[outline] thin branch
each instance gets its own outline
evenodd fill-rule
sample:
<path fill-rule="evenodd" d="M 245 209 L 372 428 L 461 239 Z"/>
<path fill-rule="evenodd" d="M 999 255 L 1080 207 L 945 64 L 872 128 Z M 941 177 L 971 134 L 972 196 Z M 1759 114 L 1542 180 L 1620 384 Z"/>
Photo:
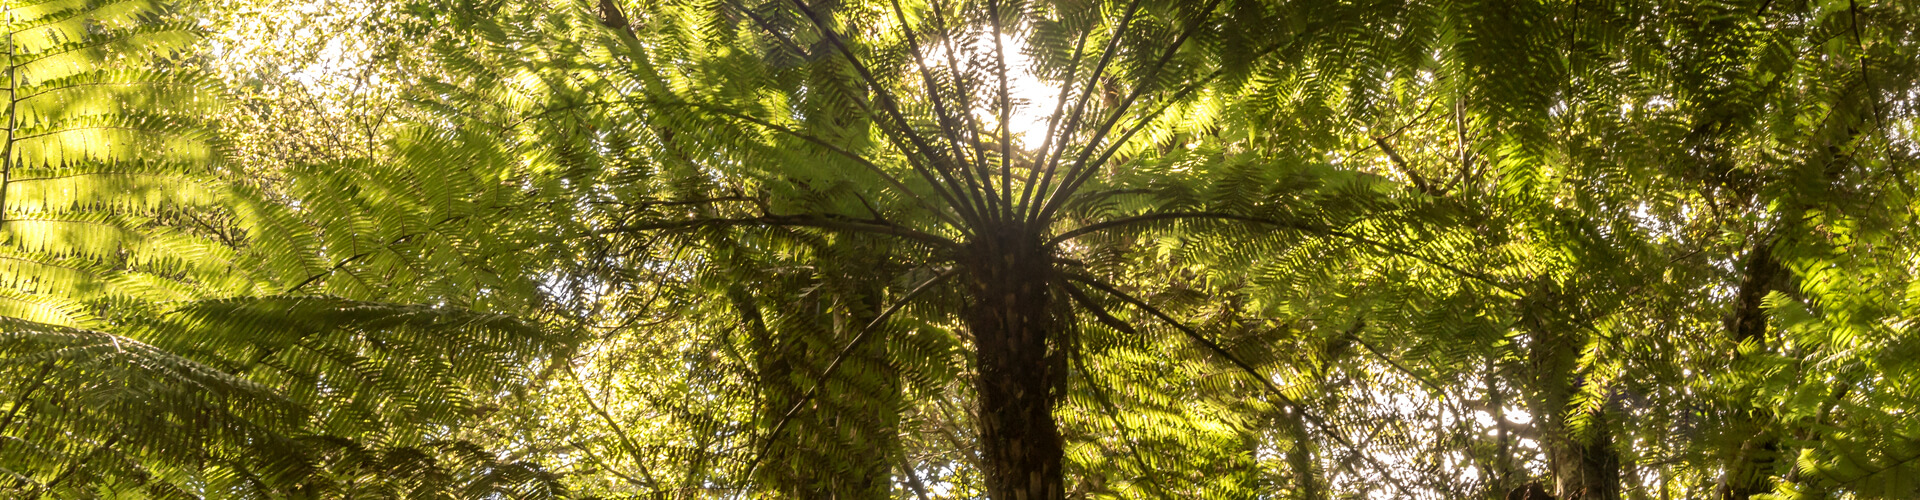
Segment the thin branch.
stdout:
<path fill-rule="evenodd" d="M 565 363 L 562 370 L 572 379 L 583 398 L 594 412 L 604 420 L 633 460 L 645 481 L 647 487 L 658 489 L 659 483 L 645 463 L 645 458 L 637 445 L 633 442 L 628 434 L 609 413 L 587 390 L 582 380 L 573 369 L 570 363 Z M 613 468 L 609 465 L 608 469 L 612 472 Z"/>
<path fill-rule="evenodd" d="M 1104 292 L 1149 314 L 1180 331 L 1190 339 L 1223 358 L 1247 374 L 1258 380 L 1272 394 L 1288 407 L 1317 428 L 1322 434 L 1367 460 L 1369 464 L 1382 478 L 1390 481 L 1404 495 L 1411 494 L 1411 490 L 1389 473 L 1384 466 L 1345 437 L 1340 434 L 1323 420 L 1309 412 L 1305 406 L 1292 398 L 1250 364 L 1236 356 L 1217 343 L 1162 311 L 1110 285 L 1095 279 L 1075 274 L 1062 274 L 1067 279 L 1082 283 Z"/>
<path fill-rule="evenodd" d="M 1423 177 L 1411 169 L 1400 153 L 1387 142 L 1385 137 L 1369 136 L 1373 143 L 1379 147 L 1388 156 L 1390 165 L 1399 173 L 1407 177 L 1417 190 L 1425 194 L 1432 195 L 1438 195 L 1433 186 Z"/>
<path fill-rule="evenodd" d="M 749 464 L 745 476 L 751 478 L 758 466 L 776 443 L 776 439 L 793 417 L 797 415 L 805 405 L 818 395 L 820 389 L 828 384 L 832 376 L 851 353 L 894 314 L 925 292 L 932 289 L 932 285 L 956 274 L 957 268 L 943 271 L 917 286 L 873 319 L 844 346 L 826 368 L 815 385 L 811 388 L 785 412 L 767 434 L 765 443 Z"/>
<path fill-rule="evenodd" d="M 608 472 L 635 486 L 652 488 L 658 490 L 657 486 L 649 481 L 643 481 L 642 479 L 633 477 L 613 467 L 601 459 L 588 448 L 585 443 L 576 441 L 572 445 L 578 449 L 591 461 L 603 468 Z"/>
<path fill-rule="evenodd" d="M 900 458 L 902 470 L 906 476 L 908 486 L 915 492 L 917 500 L 930 500 L 926 487 L 914 470 L 911 462 L 903 452 Z"/>
<path fill-rule="evenodd" d="M 1523 295 L 1518 289 L 1490 278 L 1429 257 L 1420 255 L 1409 250 L 1328 227 L 1305 225 L 1258 217 L 1212 212 L 1158 212 L 1104 221 L 1067 231 L 1049 240 L 1049 246 L 1092 233 L 1129 225 L 1161 220 L 1206 219 L 1236 221 L 1269 225 L 1312 233 L 1339 237 L 1371 246 L 1391 254 L 1412 258 L 1448 271 L 1486 284 L 1515 297 Z"/>

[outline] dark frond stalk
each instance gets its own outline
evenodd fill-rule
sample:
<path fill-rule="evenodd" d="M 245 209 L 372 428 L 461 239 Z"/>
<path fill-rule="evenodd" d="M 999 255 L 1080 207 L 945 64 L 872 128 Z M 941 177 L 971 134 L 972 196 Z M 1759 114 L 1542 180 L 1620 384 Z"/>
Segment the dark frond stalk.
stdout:
<path fill-rule="evenodd" d="M 681 103 L 697 110 L 739 120 L 808 142 L 820 146 L 837 155 L 854 161 L 879 176 L 903 195 L 913 199 L 924 208 L 962 232 L 971 231 L 968 226 L 959 222 L 946 212 L 937 208 L 913 191 L 901 180 L 888 173 L 873 161 L 816 136 L 730 110 L 690 103 Z M 951 204 L 958 203 L 944 190 L 936 190 Z M 668 104 L 648 101 L 653 104 Z"/>
<path fill-rule="evenodd" d="M 20 396 L 15 400 L 4 418 L 0 418 L 0 436 L 5 436 L 14 421 L 25 406 L 31 403 L 32 396 L 47 384 L 50 372 L 55 368 L 56 360 L 49 360 L 44 362 L 33 379 L 34 384 L 21 392 Z"/>
<path fill-rule="evenodd" d="M 910 124 L 896 108 L 889 106 L 886 113 L 876 111 L 863 100 L 855 100 L 861 110 L 880 127 L 889 143 L 901 151 L 916 173 L 934 187 L 935 191 L 956 211 L 960 218 L 975 222 L 979 220 L 956 187 L 959 183 L 953 181 L 938 165 L 939 161 L 913 131 Z M 843 45 L 835 33 L 808 14 L 808 18 L 854 67 L 869 89 L 877 94 L 884 105 L 892 103 L 890 95 L 878 82 L 864 64 Z M 763 18 L 735 0 L 728 0 L 727 5 L 747 16 L 760 29 L 779 40 L 792 51 L 804 57 L 809 54 L 790 39 L 782 34 Z M 801 3 L 802 13 L 812 12 Z M 963 227 L 968 224 L 956 224 Z"/>
<path fill-rule="evenodd" d="M 1154 86 L 1154 82 L 1182 45 L 1211 18 L 1212 12 L 1221 0 L 1211 0 L 1201 8 L 1201 13 L 1171 43 L 1132 91 L 1112 111 L 1108 119 L 1100 125 L 1082 148 L 1079 156 L 1065 174 L 1062 187 L 1040 198 L 1045 202 L 1035 220 L 1046 220 L 1083 184 L 1099 170 L 1099 164 L 1090 164 L 1089 160 L 1105 138 L 1124 117 L 1138 99 Z"/>
<path fill-rule="evenodd" d="M 956 123 L 940 90 L 940 86 L 927 64 L 917 35 L 898 0 L 890 0 L 890 4 L 901 27 L 916 68 L 926 88 L 927 97 L 932 105 L 943 136 L 953 148 L 957 162 L 963 164 L 972 163 L 975 168 L 962 168 L 961 171 L 971 185 L 975 176 L 973 170 L 984 167 L 989 161 L 984 152 L 980 150 L 977 138 L 977 129 L 970 117 L 970 103 L 960 102 L 959 115 L 971 128 L 966 130 Z M 955 73 L 957 92 L 964 99 L 967 91 L 957 72 Z M 965 161 L 962 152 L 973 150 L 975 158 L 972 162 Z M 988 188 L 989 203 L 998 203 Z M 964 137 L 970 129 L 975 131 L 971 140 Z M 990 206 L 991 216 L 1000 213 Z M 954 57 L 950 47 L 948 58 Z M 980 176 L 986 185 L 983 171 Z"/>
<path fill-rule="evenodd" d="M 1092 365 L 1086 359 L 1084 350 L 1074 349 L 1071 354 L 1080 367 L 1089 389 L 1094 393 L 1096 401 L 1101 404 L 1110 422 L 1121 435 L 1122 439 L 1127 445 L 1130 456 L 1145 476 L 1158 497 L 1169 498 L 1160 480 L 1156 469 L 1147 464 L 1140 452 L 1136 441 L 1127 426 L 1119 419 L 1119 409 L 1111 400 L 1107 390 L 1099 384 L 1098 379 L 1092 375 Z M 1102 306 L 1094 302 L 1076 287 L 1069 283 L 1057 283 L 1065 294 L 1107 326 L 1123 333 L 1137 334 L 1137 329 L 1114 316 Z"/>
<path fill-rule="evenodd" d="M 1072 239 L 1102 231 L 1155 221 L 1187 219 L 1205 219 L 1242 222 L 1267 225 L 1321 235 L 1337 237 L 1364 244 L 1389 254 L 1410 258 L 1435 266 L 1459 276 L 1483 283 L 1511 296 L 1518 297 L 1524 295 L 1517 288 L 1479 273 L 1474 273 L 1431 257 L 1421 255 L 1410 250 L 1329 227 L 1291 223 L 1273 219 L 1218 212 L 1157 212 L 1104 221 L 1069 230 L 1049 240 L 1049 245 L 1055 245 Z"/>
<path fill-rule="evenodd" d="M 1140 0 L 1133 0 L 1129 4 L 1117 26 L 1113 30 L 1107 45 L 1068 117 L 1065 126 L 1048 136 L 1060 138 L 1051 155 L 1043 149 L 1036 161 L 1036 166 L 1044 164 L 1042 177 L 1035 186 L 1037 199 L 1028 206 L 1026 218 L 1030 224 L 1038 221 L 1041 213 L 1039 201 L 1047 198 L 1045 186 L 1051 184 L 1059 163 L 1078 128 L 1086 107 L 1106 69 L 1117 52 L 1121 37 L 1129 26 L 1140 5 Z M 1066 89 L 1073 85 L 1070 72 L 1069 79 L 1063 82 L 1062 99 L 1067 96 Z"/>
<path fill-rule="evenodd" d="M 875 101 L 895 125 L 890 129 L 904 138 L 920 156 L 926 159 L 929 165 L 921 168 L 923 175 L 936 186 L 954 192 L 954 196 L 964 201 L 955 207 L 963 211 L 963 217 L 979 222 L 987 221 L 985 214 L 988 209 L 987 202 L 978 190 L 962 193 L 959 185 L 965 183 L 953 177 L 941 164 L 954 165 L 960 160 L 939 154 L 939 150 L 913 130 L 911 123 L 901 110 L 893 93 L 885 88 L 867 65 L 851 49 L 837 31 L 832 28 L 824 17 L 803 0 L 789 0 L 809 21 L 812 26 L 843 56 L 873 91 Z M 930 176 L 923 170 L 931 170 L 937 176 Z"/>
<path fill-rule="evenodd" d="M 588 447 L 586 442 L 575 441 L 572 445 L 574 448 L 579 449 L 584 456 L 588 461 L 629 484 L 638 487 L 652 487 L 648 481 L 634 477 L 615 468 L 597 455 Z"/>
<path fill-rule="evenodd" d="M 959 49 L 954 45 L 952 36 L 943 36 L 941 43 L 946 49 L 946 65 L 948 72 L 952 75 L 956 98 L 961 111 L 958 115 L 965 127 L 957 132 L 965 132 L 967 145 L 973 150 L 976 162 L 966 170 L 972 176 L 977 169 L 979 178 L 990 179 L 990 172 L 987 168 L 989 155 L 980 139 L 983 129 L 971 112 L 975 105 L 967 80 L 958 59 Z M 930 13 L 936 29 L 952 34 L 953 25 L 949 23 L 943 12 L 947 7 L 943 2 L 933 0 L 928 3 Z M 1003 206 L 1012 204 L 1012 199 L 1000 200 Z"/>
<path fill-rule="evenodd" d="M 18 128 L 18 105 L 21 100 L 15 97 L 18 89 L 17 69 L 20 65 L 15 54 L 14 33 L 10 32 L 6 34 L 6 54 L 9 65 L 6 70 L 7 86 L 7 99 L 6 108 L 7 120 L 4 145 L 0 145 L 0 228 L 3 228 L 7 219 L 7 192 L 11 182 L 14 163 L 14 152 L 15 144 L 18 140 L 16 132 Z M 7 21 L 11 23 L 11 12 L 9 12 Z"/>
<path fill-rule="evenodd" d="M 1041 168 L 1055 139 L 1055 132 L 1069 96 L 1075 76 L 1082 58 L 1085 43 L 1093 30 L 1082 31 L 1075 44 L 1074 51 L 1068 62 L 1067 72 L 1060 87 L 1060 91 L 1055 103 L 1055 109 L 1048 114 L 1047 126 L 1040 147 L 1033 153 L 1036 155 L 1024 181 L 1022 192 L 1018 206 L 1024 213 L 1031 202 L 1039 176 Z"/>
<path fill-rule="evenodd" d="M 66 467 L 62 473 L 40 487 L 43 492 L 52 493 L 55 487 L 78 471 L 93 460 L 95 456 L 110 450 L 124 435 L 117 434 L 101 443 L 85 455 L 76 458 Z"/>
<path fill-rule="evenodd" d="M 1008 200 L 1004 207 L 1003 220 L 1013 221 L 1013 214 L 1011 185 L 1012 151 L 1009 119 L 1012 106 L 1007 75 L 1009 70 L 1006 62 L 999 5 L 998 0 L 989 0 L 988 5 L 990 22 L 993 34 L 999 84 L 999 98 L 998 102 L 1001 151 L 1000 157 L 1001 189 L 1001 197 Z"/>
<path fill-rule="evenodd" d="M 817 396 L 822 387 L 825 387 L 839 368 L 857 348 L 861 345 L 893 315 L 939 283 L 958 273 L 958 269 L 949 269 L 934 276 L 917 286 L 880 313 L 860 331 L 840 350 L 823 371 L 818 381 L 803 394 L 779 419 L 769 430 L 761 449 L 748 465 L 746 477 L 751 477 L 770 450 L 777 438 L 797 414 L 811 401 Z"/>
<path fill-rule="evenodd" d="M 1113 156 L 1135 135 L 1156 120 L 1175 104 L 1196 92 L 1205 88 L 1225 73 L 1226 68 L 1219 68 L 1192 82 L 1162 101 L 1154 110 L 1139 117 L 1134 124 L 1113 140 L 1100 156 L 1093 159 L 1090 163 L 1094 165 L 1103 165 Z M 1256 52 L 1252 59 L 1257 60 L 1293 44 L 1293 39 L 1265 47 Z"/>
<path fill-rule="evenodd" d="M 909 240 L 925 243 L 938 248 L 948 249 L 957 248 L 959 244 L 942 237 L 895 225 L 870 221 L 860 221 L 804 215 L 785 216 L 775 215 L 767 215 L 758 217 L 730 218 L 708 218 L 662 221 L 628 225 L 586 232 L 576 236 L 581 237 L 651 231 L 679 230 L 709 227 L 747 226 L 752 227 L 811 227 L 841 231 L 869 233 L 903 237 Z"/>

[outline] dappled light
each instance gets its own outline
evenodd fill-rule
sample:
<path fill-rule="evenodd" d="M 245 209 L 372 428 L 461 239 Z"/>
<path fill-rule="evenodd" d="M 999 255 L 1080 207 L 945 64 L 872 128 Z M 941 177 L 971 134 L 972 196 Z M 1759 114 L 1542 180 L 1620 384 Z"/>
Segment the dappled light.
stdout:
<path fill-rule="evenodd" d="M 1900 499 L 1920 496 L 1920 197 L 1920 29 L 1920 9 L 1902 2 L 1343 2 L 1312 0 L 4 0 L 4 168 L 0 170 L 0 498 L 857 499 Z"/>

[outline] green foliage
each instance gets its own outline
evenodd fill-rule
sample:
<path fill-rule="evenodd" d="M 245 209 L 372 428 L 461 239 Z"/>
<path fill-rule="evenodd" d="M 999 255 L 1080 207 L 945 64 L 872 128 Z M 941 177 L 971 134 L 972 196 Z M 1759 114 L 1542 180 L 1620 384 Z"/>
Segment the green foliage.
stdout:
<path fill-rule="evenodd" d="M 22 496 L 546 498 L 552 496 L 890 498 L 1514 498 L 1531 486 L 1558 498 L 1906 498 L 1918 492 L 1920 432 L 1912 423 L 1919 290 L 1912 141 L 1920 76 L 1920 13 L 1900 2 L 1520 2 L 723 0 L 716 2 L 421 1 L 374 5 L 233 0 L 211 7 L 120 2 L 48 3 L 9 9 L 7 172 L 0 210 L 0 470 Z M 340 35 L 263 45 L 266 29 L 236 21 L 245 9 L 286 10 L 296 32 Z M 188 51 L 203 30 L 217 30 L 223 57 Z"/>
<path fill-rule="evenodd" d="M 461 499 L 494 492 L 515 497 L 551 497 L 565 494 L 539 465 L 497 458 L 461 429 L 572 348 L 571 338 L 489 310 L 534 311 L 533 276 L 517 274 L 507 283 L 484 272 L 463 275 L 431 272 L 443 281 L 425 282 L 433 266 L 487 266 L 530 253 L 489 257 L 464 239 L 483 224 L 457 222 L 503 208 L 500 174 L 461 169 L 462 177 L 423 177 L 362 161 L 286 173 L 293 186 L 232 182 L 217 118 L 230 110 L 223 81 L 197 68 L 191 49 L 205 26 L 191 6 L 138 2 L 55 2 L 6 5 L 4 182 L 0 182 L 0 283 L 0 332 L 0 472 L 0 492 L 25 498 L 158 497 L 330 497 L 340 493 Z M 427 136 L 394 144 L 409 159 L 446 153 L 447 141 Z M 427 197 L 416 206 L 387 206 L 401 195 L 375 186 Z M 471 194 L 490 189 L 499 195 L 491 199 Z M 485 239 L 508 244 L 486 228 Z"/>

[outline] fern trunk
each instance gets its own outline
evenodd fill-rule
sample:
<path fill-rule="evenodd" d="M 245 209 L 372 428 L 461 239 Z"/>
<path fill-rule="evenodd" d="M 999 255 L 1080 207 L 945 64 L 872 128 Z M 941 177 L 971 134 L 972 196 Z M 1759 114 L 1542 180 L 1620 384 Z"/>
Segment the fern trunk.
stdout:
<path fill-rule="evenodd" d="M 990 496 L 998 500 L 1054 500 L 1064 498 L 1061 439 L 1052 414 L 1052 391 L 1060 374 L 1048 353 L 1049 335 L 1057 325 L 1051 313 L 1047 282 L 1049 258 L 1036 239 L 983 234 L 972 246 L 966 266 L 970 299 L 964 319 L 974 337 L 978 384 L 978 423 L 983 451 L 986 485 Z"/>
<path fill-rule="evenodd" d="M 1583 390 L 1586 374 L 1578 367 L 1578 359 L 1587 340 L 1584 335 L 1564 325 L 1553 325 L 1537 317 L 1531 322 L 1531 332 L 1535 338 L 1530 348 L 1529 361 L 1534 374 L 1528 397 L 1529 412 L 1543 423 L 1543 442 L 1555 498 L 1559 500 L 1617 500 L 1622 497 L 1618 453 L 1614 450 L 1606 403 L 1593 410 L 1584 410 L 1585 425 L 1576 425 L 1574 413 L 1575 396 Z M 1548 293 L 1540 299 L 1551 301 L 1560 298 Z"/>
<path fill-rule="evenodd" d="M 1608 426 L 1606 410 L 1602 409 L 1588 414 L 1590 431 L 1573 435 L 1561 434 L 1547 443 L 1549 463 L 1558 494 L 1557 498 L 1564 500 L 1618 500 L 1622 498 L 1619 461 Z"/>
<path fill-rule="evenodd" d="M 1772 409 L 1761 406 L 1746 405 L 1735 409 L 1728 417 L 1729 435 L 1752 436 L 1739 442 L 1739 449 L 1726 451 L 1730 458 L 1720 478 L 1716 481 L 1714 498 L 1723 499 L 1747 499 L 1754 495 L 1773 491 L 1770 476 L 1781 456 L 1779 438 L 1773 425 Z M 1767 349 L 1768 317 L 1764 302 L 1766 295 L 1777 288 L 1776 282 L 1785 269 L 1771 253 L 1772 238 L 1761 238 L 1748 254 L 1742 272 L 1744 276 L 1735 298 L 1735 309 L 1727 319 L 1728 338 L 1736 344 L 1757 343 L 1762 350 Z M 1741 355 L 1736 351 L 1734 362 L 1739 364 Z"/>

